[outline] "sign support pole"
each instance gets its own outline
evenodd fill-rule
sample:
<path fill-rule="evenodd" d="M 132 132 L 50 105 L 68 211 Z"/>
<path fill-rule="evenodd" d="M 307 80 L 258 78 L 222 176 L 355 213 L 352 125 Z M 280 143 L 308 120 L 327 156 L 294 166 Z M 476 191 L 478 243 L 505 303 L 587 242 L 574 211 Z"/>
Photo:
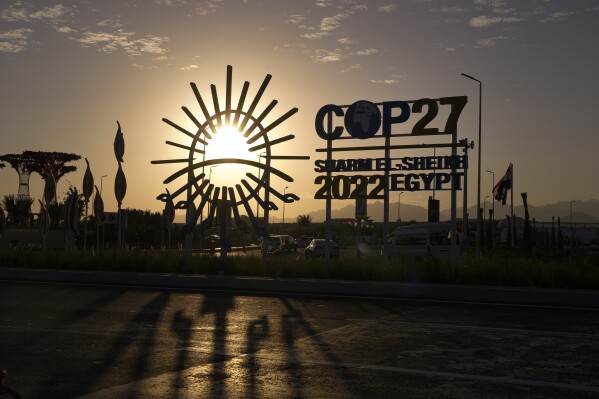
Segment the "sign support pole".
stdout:
<path fill-rule="evenodd" d="M 389 261 L 388 250 L 388 244 L 387 244 L 389 233 L 389 174 L 390 176 L 389 166 L 387 162 L 390 158 L 390 132 L 385 138 L 385 146 L 384 155 L 385 159 L 384 182 L 385 182 L 384 189 L 384 212 L 383 235 L 383 263 L 387 265 Z"/>
<path fill-rule="evenodd" d="M 326 240 L 325 253 L 325 258 L 328 264 L 331 259 L 331 238 L 332 234 L 331 229 L 331 213 L 332 191 L 330 185 L 327 190 L 326 196 L 325 217 L 325 236 Z M 333 112 L 329 110 L 328 115 L 328 129 L 327 133 L 332 135 L 333 129 Z M 332 160 L 332 140 L 328 139 L 327 142 L 327 161 L 329 164 Z M 332 178 L 332 173 L 329 167 L 327 173 L 327 178 L 330 182 Z"/>
<path fill-rule="evenodd" d="M 457 223 L 456 219 L 457 209 L 457 191 L 453 185 L 451 192 L 451 253 L 452 263 L 457 263 L 458 258 L 457 235 Z M 452 134 L 452 147 L 451 152 L 453 158 L 457 157 L 457 132 L 453 131 Z M 452 175 L 456 179 L 457 171 L 456 165 L 454 162 L 452 165 Z M 456 184 L 453 180 L 451 184 Z"/>

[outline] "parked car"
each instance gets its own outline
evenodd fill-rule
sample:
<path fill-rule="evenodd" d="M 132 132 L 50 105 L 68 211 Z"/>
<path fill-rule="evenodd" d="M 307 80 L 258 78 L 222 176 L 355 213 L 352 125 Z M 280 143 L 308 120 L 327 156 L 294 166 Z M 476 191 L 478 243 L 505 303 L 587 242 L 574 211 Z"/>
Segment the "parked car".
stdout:
<path fill-rule="evenodd" d="M 312 239 L 308 245 L 305 250 L 305 257 L 309 259 L 316 258 L 323 258 L 326 256 L 327 240 L 325 239 Z M 337 244 L 333 241 L 329 241 L 330 253 L 331 258 L 339 258 L 339 248 Z"/>
<path fill-rule="evenodd" d="M 299 248 L 306 248 L 312 239 L 312 237 L 307 236 L 303 235 L 305 236 L 302 236 L 296 240 L 296 247 Z"/>
<path fill-rule="evenodd" d="M 269 239 L 268 246 L 268 252 L 272 254 L 276 253 L 284 249 L 285 245 L 283 237 L 279 235 L 271 235 Z"/>
<path fill-rule="evenodd" d="M 297 245 L 295 240 L 292 236 L 288 235 L 283 235 L 279 236 L 282 237 L 283 241 L 283 248 L 287 250 L 288 252 L 293 251 L 297 251 Z"/>

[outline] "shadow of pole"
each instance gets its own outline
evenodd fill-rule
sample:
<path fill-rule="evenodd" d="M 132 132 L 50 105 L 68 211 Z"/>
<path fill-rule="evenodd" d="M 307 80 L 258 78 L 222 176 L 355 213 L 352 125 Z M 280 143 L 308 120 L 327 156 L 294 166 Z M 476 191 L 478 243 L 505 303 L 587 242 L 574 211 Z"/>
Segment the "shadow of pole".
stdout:
<path fill-rule="evenodd" d="M 143 377 L 147 366 L 147 360 L 154 345 L 154 339 L 157 328 L 157 324 L 163 310 L 167 304 L 171 293 L 163 292 L 156 296 L 139 309 L 135 315 L 127 324 L 108 350 L 104 356 L 103 361 L 93 365 L 88 366 L 87 370 L 83 373 L 86 377 L 74 391 L 71 397 L 76 397 L 84 394 L 100 380 L 103 375 L 113 368 L 117 361 L 133 343 L 135 338 L 142 335 L 143 340 L 141 344 L 140 351 L 129 377 L 129 381 L 137 381 Z M 153 328 L 144 328 L 142 327 L 152 323 Z M 135 383 L 131 388 L 133 392 L 137 387 Z"/>
<path fill-rule="evenodd" d="M 245 397 L 250 398 L 258 397 L 256 390 L 257 382 L 256 375 L 259 371 L 259 366 L 256 360 L 255 352 L 259 351 L 260 342 L 269 336 L 269 326 L 267 317 L 263 314 L 259 319 L 252 321 L 248 326 L 246 335 L 247 343 L 246 351 L 247 355 L 246 367 L 249 375 L 249 381 L 248 392 Z"/>
<path fill-rule="evenodd" d="M 214 314 L 214 327 L 212 358 L 211 357 L 212 371 L 210 377 L 211 384 L 209 398 L 226 398 L 226 392 L 224 380 L 227 376 L 225 368 L 226 352 L 227 326 L 227 315 L 229 311 L 235 307 L 234 297 L 227 295 L 221 295 L 210 293 L 206 295 L 200 310 L 200 314 Z"/>
<path fill-rule="evenodd" d="M 179 348 L 177 355 L 176 366 L 177 373 L 174 383 L 174 398 L 177 399 L 181 395 L 180 390 L 183 383 L 181 372 L 186 367 L 186 363 L 189 352 L 189 345 L 191 337 L 191 329 L 193 322 L 191 318 L 185 316 L 183 311 L 179 309 L 173 317 L 171 324 L 171 329 L 178 338 L 177 348 Z"/>
<path fill-rule="evenodd" d="M 304 318 L 302 312 L 295 308 L 287 298 L 281 298 L 281 301 L 288 310 L 288 314 L 283 315 L 284 331 L 289 359 L 292 364 L 288 365 L 293 373 L 297 381 L 301 372 L 299 359 L 295 355 L 296 351 L 295 340 L 295 331 L 302 329 L 308 334 L 308 338 L 314 343 L 319 351 L 324 355 L 327 362 L 332 364 L 343 363 L 337 356 L 329 345 L 323 339 L 323 335 L 317 332 Z M 361 397 L 374 397 L 376 394 L 368 392 L 364 384 L 360 384 L 356 375 L 346 368 L 340 367 L 335 368 L 341 379 L 346 385 L 352 395 L 357 395 Z M 297 389 L 301 387 L 298 380 L 298 387 L 293 387 Z M 294 397 L 301 397 L 298 392 Z"/>

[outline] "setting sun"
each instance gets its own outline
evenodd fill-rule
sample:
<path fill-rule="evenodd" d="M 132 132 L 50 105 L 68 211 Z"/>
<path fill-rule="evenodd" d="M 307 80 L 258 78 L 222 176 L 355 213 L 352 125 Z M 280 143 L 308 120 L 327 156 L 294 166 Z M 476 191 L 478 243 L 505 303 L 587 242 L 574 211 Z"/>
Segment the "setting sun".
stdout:
<path fill-rule="evenodd" d="M 206 147 L 206 159 L 219 159 L 228 158 L 245 159 L 250 160 L 256 157 L 248 151 L 249 146 L 246 142 L 247 139 L 237 130 L 231 126 L 223 126 L 216 134 L 212 135 L 211 139 L 207 140 L 208 144 Z"/>

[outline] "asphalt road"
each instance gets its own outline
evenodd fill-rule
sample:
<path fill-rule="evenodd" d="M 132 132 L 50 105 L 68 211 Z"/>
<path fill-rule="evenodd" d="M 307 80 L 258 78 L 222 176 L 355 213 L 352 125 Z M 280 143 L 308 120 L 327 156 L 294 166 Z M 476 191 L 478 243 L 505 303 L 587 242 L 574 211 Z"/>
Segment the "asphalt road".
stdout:
<path fill-rule="evenodd" d="M 0 283 L 0 367 L 7 369 L 6 383 L 27 398 L 331 398 L 599 398 L 599 309 L 586 309 L 497 305 L 432 301 L 343 299 L 311 297 L 260 296 L 235 293 L 164 290 L 14 282 L 4 281 Z"/>

